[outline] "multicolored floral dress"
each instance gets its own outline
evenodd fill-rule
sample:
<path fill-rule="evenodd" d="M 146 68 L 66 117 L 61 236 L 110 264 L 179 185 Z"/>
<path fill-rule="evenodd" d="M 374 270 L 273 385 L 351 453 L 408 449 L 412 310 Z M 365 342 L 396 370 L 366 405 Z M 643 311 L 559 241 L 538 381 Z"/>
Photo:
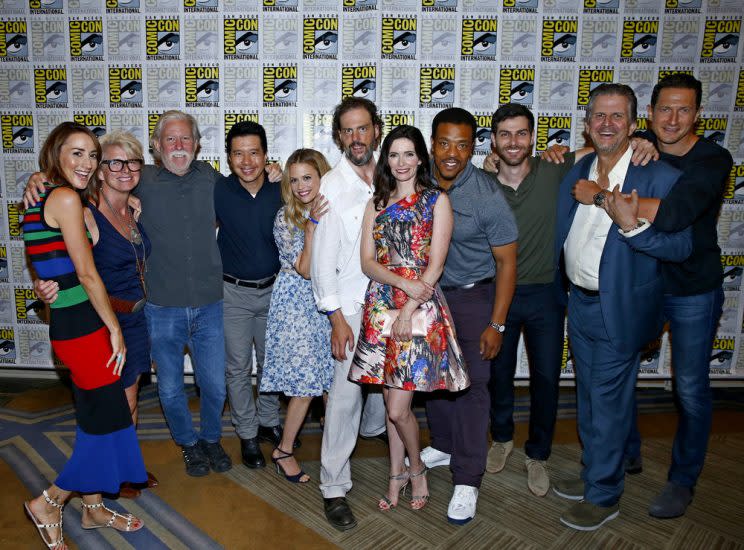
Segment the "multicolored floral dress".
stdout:
<path fill-rule="evenodd" d="M 399 341 L 391 337 L 382 336 L 383 316 L 388 309 L 401 309 L 409 299 L 404 290 L 371 280 L 367 289 L 359 339 L 349 375 L 351 381 L 373 384 L 379 384 L 411 391 L 429 391 L 440 390 L 459 391 L 468 387 L 470 382 L 445 299 L 438 285 L 431 299 L 418 307 L 425 311 L 426 336 L 414 336 L 410 341 Z M 433 210 L 440 193 L 436 190 L 426 190 L 409 196 L 389 206 L 377 215 L 373 229 L 377 261 L 399 275 L 408 279 L 417 279 L 428 265 L 433 225 Z"/>

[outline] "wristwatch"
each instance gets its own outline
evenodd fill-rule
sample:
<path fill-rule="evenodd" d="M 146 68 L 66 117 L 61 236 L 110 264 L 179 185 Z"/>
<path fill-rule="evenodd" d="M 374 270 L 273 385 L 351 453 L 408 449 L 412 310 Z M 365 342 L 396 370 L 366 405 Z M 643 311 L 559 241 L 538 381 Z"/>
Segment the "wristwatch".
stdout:
<path fill-rule="evenodd" d="M 497 323 L 491 322 L 490 321 L 489 326 L 494 329 L 498 332 L 503 334 L 506 329 L 506 325 Z"/>
<path fill-rule="evenodd" d="M 603 204 L 605 200 L 606 191 L 605 190 L 601 190 L 593 196 L 593 204 L 597 207 L 602 207 Z"/>

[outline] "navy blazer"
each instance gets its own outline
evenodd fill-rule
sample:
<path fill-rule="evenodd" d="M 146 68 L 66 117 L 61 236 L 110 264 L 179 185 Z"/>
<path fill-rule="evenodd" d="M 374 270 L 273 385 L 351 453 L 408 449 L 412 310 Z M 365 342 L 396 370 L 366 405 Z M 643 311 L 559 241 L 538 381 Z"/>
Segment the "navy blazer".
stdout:
<path fill-rule="evenodd" d="M 661 261 L 681 262 L 690 255 L 692 248 L 692 235 L 690 227 L 676 233 L 665 233 L 657 230 L 653 225 L 633 237 L 625 237 L 619 233 L 619 227 L 613 223 L 608 233 L 600 262 L 599 277 L 600 308 L 610 341 L 619 352 L 635 353 L 651 340 L 657 337 L 663 325 L 663 313 L 662 309 L 664 288 L 661 270 Z M 587 178 L 592 163 L 596 156 L 593 152 L 577 162 L 561 182 L 557 208 L 555 253 L 557 273 L 560 277 L 560 260 L 563 256 L 563 247 L 574 219 L 579 204 L 570 193 L 577 179 Z M 683 173 L 664 162 L 658 161 L 644 166 L 630 165 L 621 191 L 626 194 L 636 189 L 640 197 L 664 198 Z"/>

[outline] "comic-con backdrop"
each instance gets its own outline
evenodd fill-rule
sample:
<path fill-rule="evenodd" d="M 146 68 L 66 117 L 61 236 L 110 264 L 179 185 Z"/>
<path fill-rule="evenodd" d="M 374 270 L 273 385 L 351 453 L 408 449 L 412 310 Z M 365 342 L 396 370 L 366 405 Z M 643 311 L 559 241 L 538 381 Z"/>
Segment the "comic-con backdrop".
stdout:
<path fill-rule="evenodd" d="M 36 168 L 36 152 L 52 127 L 72 118 L 100 134 L 119 128 L 131 131 L 146 143 L 155 120 L 166 109 L 179 108 L 196 115 L 202 131 L 201 156 L 224 173 L 228 170 L 224 153 L 224 134 L 237 120 L 258 120 L 267 129 L 270 157 L 281 161 L 299 146 L 319 148 L 335 163 L 339 154 L 331 138 L 331 111 L 340 98 L 357 95 L 375 101 L 382 111 L 385 132 L 402 122 L 416 125 L 427 134 L 434 113 L 455 104 L 473 111 L 479 123 L 475 163 L 480 164 L 488 151 L 491 113 L 501 104 L 517 101 L 537 113 L 536 148 L 538 152 L 555 143 L 583 146 L 583 117 L 590 90 L 604 81 L 631 84 L 642 107 L 648 104 L 653 85 L 661 75 L 679 70 L 692 73 L 704 82 L 704 110 L 698 132 L 728 148 L 735 159 L 719 224 L 726 299 L 719 330 L 710 353 L 711 377 L 729 379 L 744 377 L 744 354 L 739 353 L 742 339 L 742 275 L 744 271 L 744 83 L 741 0 L 0 0 L 0 129 L 2 136 L 0 234 L 0 364 L 45 369 L 53 366 L 43 306 L 33 293 L 19 228 L 23 213 L 17 205 L 28 177 Z M 641 376 L 666 377 L 670 372 L 669 342 L 666 335 L 644 353 Z M 564 347 L 564 376 L 573 376 L 569 346 Z M 525 353 L 521 353 L 519 376 L 528 376 Z M 638 126 L 647 125 L 643 108 Z"/>

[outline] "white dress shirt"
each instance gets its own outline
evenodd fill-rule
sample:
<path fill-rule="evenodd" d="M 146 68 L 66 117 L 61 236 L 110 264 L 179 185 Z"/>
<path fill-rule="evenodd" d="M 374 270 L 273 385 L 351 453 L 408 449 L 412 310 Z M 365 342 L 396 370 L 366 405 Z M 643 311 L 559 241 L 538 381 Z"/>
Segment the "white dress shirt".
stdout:
<path fill-rule="evenodd" d="M 599 268 L 603 250 L 608 233 L 612 225 L 612 220 L 603 208 L 592 205 L 579 204 L 564 246 L 564 254 L 566 273 L 570 281 L 576 285 L 591 290 L 599 290 Z M 617 185 L 622 189 L 630 162 L 632 154 L 632 149 L 629 145 L 627 150 L 611 170 L 608 176 L 609 184 L 608 193 Z M 598 180 L 597 163 L 599 159 L 595 158 L 589 172 L 588 179 L 594 181 Z M 633 236 L 648 228 L 647 222 L 643 227 L 622 234 L 627 237 Z"/>
<path fill-rule="evenodd" d="M 322 177 L 320 191 L 329 202 L 329 211 L 321 218 L 313 238 L 313 251 L 311 259 L 311 278 L 314 296 L 319 310 L 328 312 L 341 308 L 343 315 L 352 315 L 361 311 L 369 280 L 361 270 L 360 251 L 361 233 L 363 217 L 366 205 L 372 197 L 373 188 L 358 176 L 344 154 L 333 169 Z M 379 156 L 375 153 L 375 162 Z"/>

